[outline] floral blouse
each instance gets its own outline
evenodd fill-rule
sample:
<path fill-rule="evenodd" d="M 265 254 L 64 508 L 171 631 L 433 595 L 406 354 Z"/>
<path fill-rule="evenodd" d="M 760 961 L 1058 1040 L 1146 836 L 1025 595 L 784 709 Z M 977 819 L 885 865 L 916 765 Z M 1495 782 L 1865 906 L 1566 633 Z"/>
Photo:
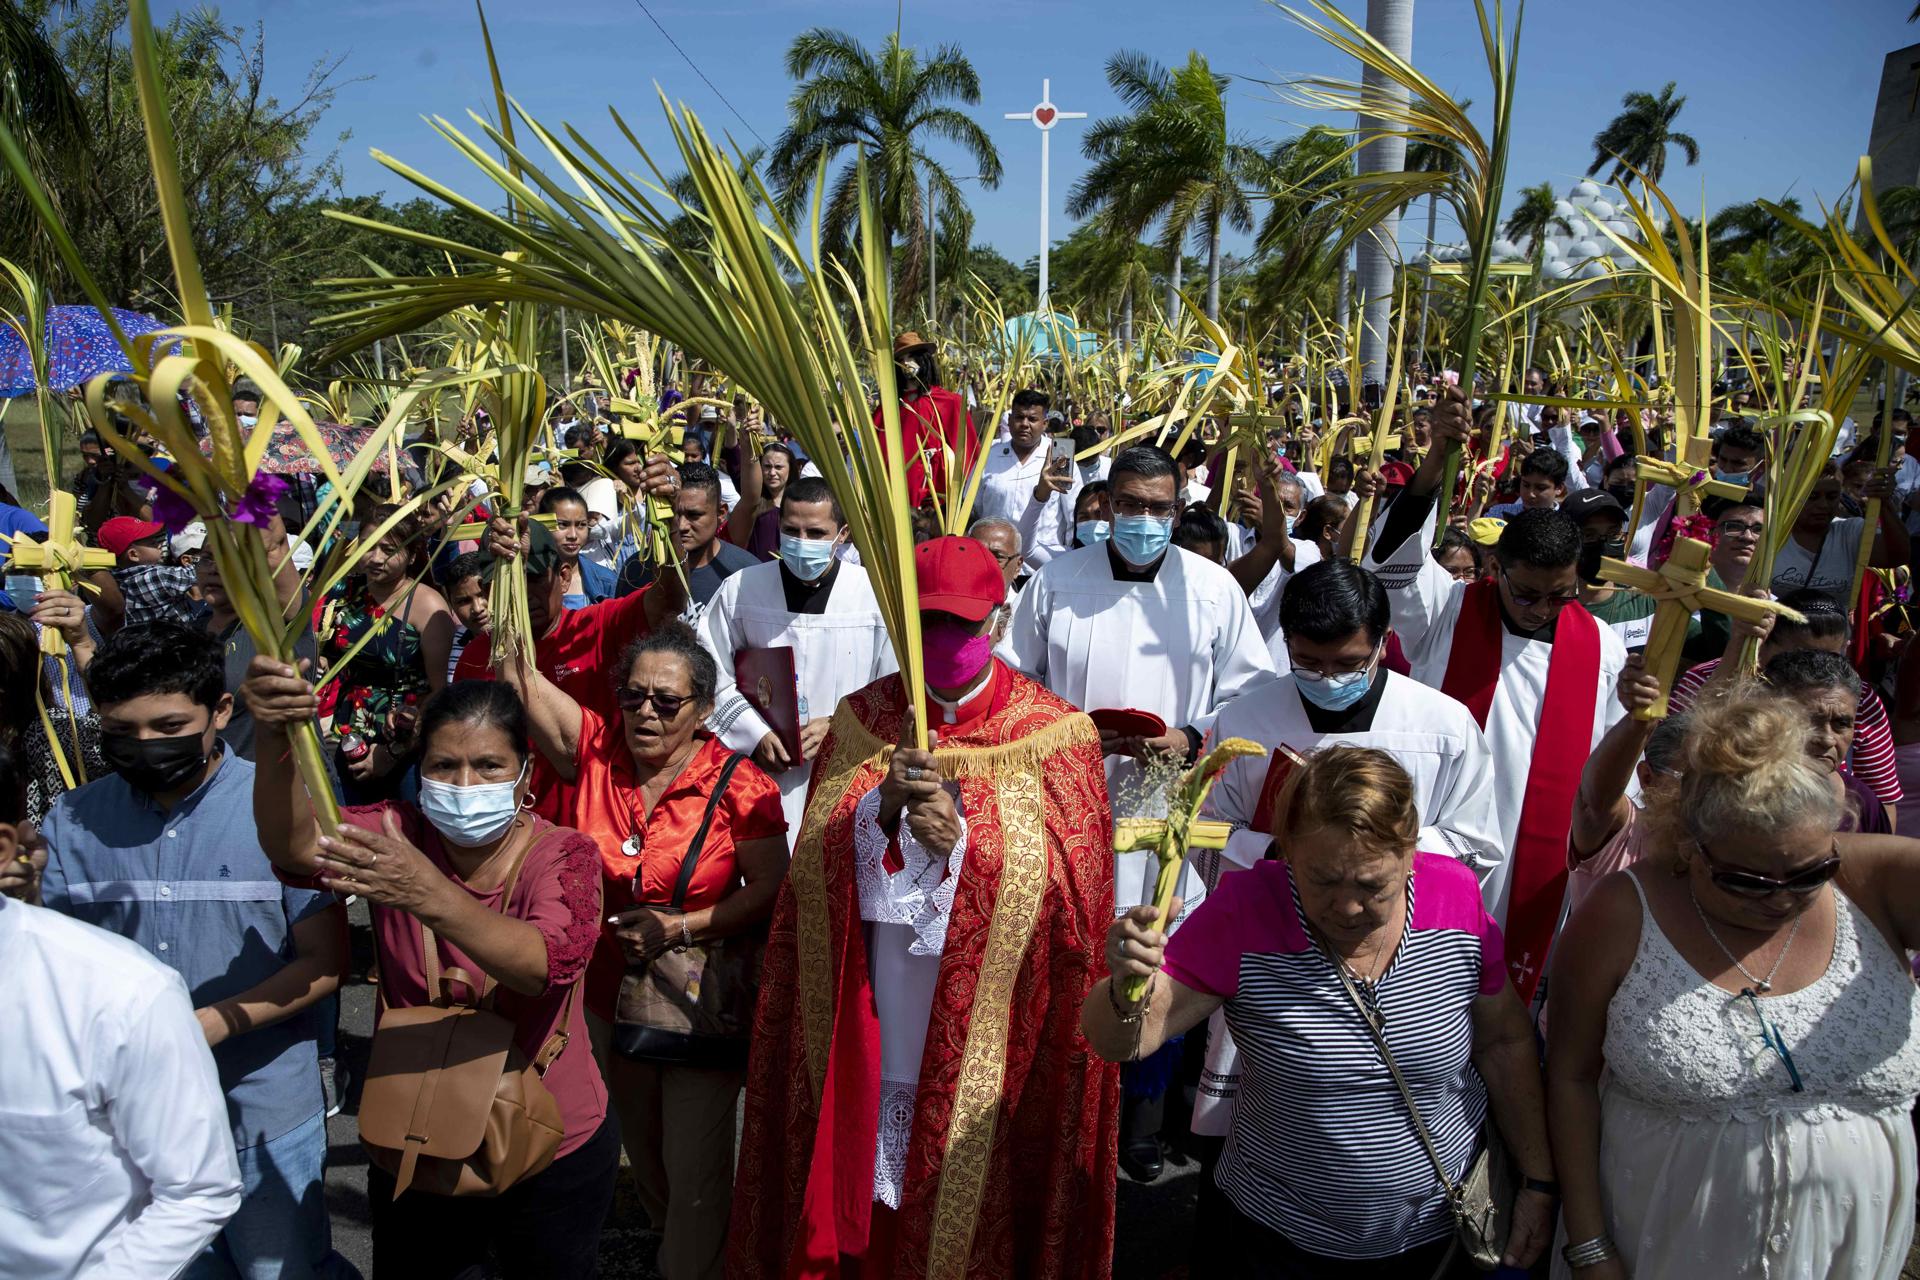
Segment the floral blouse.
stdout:
<path fill-rule="evenodd" d="M 397 708 L 414 706 L 430 691 L 419 631 L 405 616 L 409 595 L 391 615 L 370 599 L 365 578 L 356 574 L 334 588 L 321 607 L 321 655 L 333 670 L 359 640 L 370 632 L 374 635 L 339 674 L 333 721 L 336 733 L 342 737 L 354 730 L 369 742 L 390 742 L 389 714 Z"/>

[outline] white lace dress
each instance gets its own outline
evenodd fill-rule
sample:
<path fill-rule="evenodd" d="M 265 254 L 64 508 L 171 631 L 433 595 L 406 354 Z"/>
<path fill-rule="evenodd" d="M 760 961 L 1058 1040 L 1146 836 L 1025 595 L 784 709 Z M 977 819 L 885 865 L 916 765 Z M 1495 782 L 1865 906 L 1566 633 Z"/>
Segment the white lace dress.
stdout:
<path fill-rule="evenodd" d="M 1897 1280 L 1913 1237 L 1916 1148 L 1909 1111 L 1920 1086 L 1920 1001 L 1905 967 L 1873 924 L 1836 888 L 1836 936 L 1827 973 L 1803 990 L 1761 999 L 1766 1016 L 1784 1040 L 1805 1085 L 1797 1094 L 1778 1055 L 1765 1044 L 1748 1001 L 1704 981 L 1654 921 L 1637 877 L 1630 876 L 1642 901 L 1642 930 L 1635 961 L 1611 1002 L 1604 1046 L 1610 1075 L 1602 1087 L 1600 1171 L 1609 1231 L 1634 1280 L 1728 1280 L 1750 1277 L 1787 1280 Z M 1555 1251 L 1555 1280 L 1572 1274 Z"/>

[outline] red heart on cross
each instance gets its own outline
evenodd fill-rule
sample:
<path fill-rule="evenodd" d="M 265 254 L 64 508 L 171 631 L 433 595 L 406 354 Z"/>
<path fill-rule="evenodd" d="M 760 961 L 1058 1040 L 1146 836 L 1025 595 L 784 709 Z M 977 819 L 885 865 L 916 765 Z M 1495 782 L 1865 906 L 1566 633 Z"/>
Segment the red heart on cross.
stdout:
<path fill-rule="evenodd" d="M 1056 113 L 1055 109 L 1051 107 L 1040 107 L 1035 110 L 1034 116 L 1040 125 L 1045 126 L 1050 124 L 1055 117 Z"/>

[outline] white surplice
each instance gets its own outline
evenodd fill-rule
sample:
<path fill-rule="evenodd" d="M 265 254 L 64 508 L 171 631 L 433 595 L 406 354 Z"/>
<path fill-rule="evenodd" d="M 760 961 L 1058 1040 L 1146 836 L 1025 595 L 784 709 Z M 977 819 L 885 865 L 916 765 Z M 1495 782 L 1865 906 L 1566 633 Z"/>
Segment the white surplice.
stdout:
<path fill-rule="evenodd" d="M 1170 545 L 1151 582 L 1116 579 L 1107 543 L 1064 553 L 1038 571 L 1023 591 L 998 652 L 1002 659 L 1085 711 L 1128 707 L 1158 715 L 1171 730 L 1188 726 L 1206 734 L 1221 703 L 1277 678 L 1273 663 L 1254 621 L 1244 592 L 1227 570 L 1191 552 Z M 1110 755 L 1105 765 L 1115 816 L 1155 816 L 1162 811 L 1141 795 L 1144 770 L 1135 759 Z M 1142 851 L 1116 856 L 1116 913 L 1151 899 L 1151 853 Z M 1205 895 L 1188 876 L 1188 910 Z"/>
<path fill-rule="evenodd" d="M 1304 755 L 1323 746 L 1340 745 L 1374 748 L 1388 753 L 1409 772 L 1422 825 L 1417 846 L 1423 851 L 1452 853 L 1484 877 L 1505 858 L 1496 811 L 1492 749 L 1468 710 L 1454 698 L 1383 668 L 1376 678 L 1387 681 L 1368 728 L 1353 732 L 1323 733 L 1313 727 L 1292 674 L 1253 690 L 1221 706 L 1214 728 L 1215 739 L 1246 738 L 1267 747 L 1266 755 L 1235 760 L 1224 770 L 1203 804 L 1202 815 L 1226 822 L 1234 829 L 1223 852 L 1201 851 L 1194 856 L 1206 880 L 1257 864 L 1264 856 L 1271 834 L 1251 827 L 1275 747 L 1284 745 Z M 1238 1086 L 1238 1054 L 1221 1010 L 1210 1018 L 1206 1059 L 1193 1114 L 1193 1132 L 1225 1136 Z"/>
<path fill-rule="evenodd" d="M 1444 682 L 1467 583 L 1457 581 L 1430 556 L 1435 515 L 1430 511 L 1424 524 L 1382 564 L 1370 549 L 1364 565 L 1378 574 L 1390 597 L 1393 625 L 1416 680 L 1438 691 Z M 1499 677 L 1484 732 L 1492 751 L 1494 770 L 1491 786 L 1502 850 L 1513 849 L 1542 710 L 1553 643 L 1515 635 L 1503 627 Z M 1600 669 L 1594 691 L 1595 707 L 1588 751 L 1624 713 L 1615 695 L 1615 683 L 1626 662 L 1626 651 L 1614 629 L 1596 620 L 1600 641 Z M 1505 928 L 1511 863 L 1505 858 L 1482 879 L 1483 893 L 1489 912 Z"/>
<path fill-rule="evenodd" d="M 1026 565 L 1037 569 L 1071 546 L 1074 534 L 1073 504 L 1083 483 L 1076 468 L 1068 491 L 1051 494 L 1045 502 L 1034 502 L 1034 489 L 1050 458 L 1049 441 L 1043 437 L 1024 461 L 1015 454 L 1010 440 L 1003 438 L 990 446 L 971 519 L 999 518 L 1012 522 L 1020 532 Z"/>
<path fill-rule="evenodd" d="M 794 613 L 787 608 L 780 563 L 766 562 L 727 577 L 703 614 L 699 629 L 702 640 L 717 659 L 719 675 L 715 709 L 707 724 L 730 749 L 751 754 L 770 727 L 735 686 L 735 656 L 742 650 L 792 646 L 802 721 L 830 716 L 841 698 L 898 669 L 897 662 L 868 574 L 857 564 L 839 562 L 823 613 Z M 797 841 L 812 767 L 811 761 L 796 763 L 774 776 L 781 790 L 790 844 Z"/>

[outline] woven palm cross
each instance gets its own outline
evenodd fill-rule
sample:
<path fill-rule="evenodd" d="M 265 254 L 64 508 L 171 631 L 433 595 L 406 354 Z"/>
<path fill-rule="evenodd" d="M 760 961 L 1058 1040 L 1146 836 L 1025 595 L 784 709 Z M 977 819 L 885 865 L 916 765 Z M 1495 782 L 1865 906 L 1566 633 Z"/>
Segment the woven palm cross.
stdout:
<path fill-rule="evenodd" d="M 117 559 L 111 551 L 87 546 L 79 541 L 74 528 L 77 509 L 76 497 L 70 492 L 57 491 L 51 496 L 47 536 L 38 541 L 25 534 L 16 535 L 11 544 L 9 563 L 13 568 L 39 577 L 46 588 L 71 592 L 75 590 L 74 574 L 114 569 Z M 64 638 L 53 627 L 41 627 L 39 640 L 41 653 L 58 656 L 69 651 Z"/>

